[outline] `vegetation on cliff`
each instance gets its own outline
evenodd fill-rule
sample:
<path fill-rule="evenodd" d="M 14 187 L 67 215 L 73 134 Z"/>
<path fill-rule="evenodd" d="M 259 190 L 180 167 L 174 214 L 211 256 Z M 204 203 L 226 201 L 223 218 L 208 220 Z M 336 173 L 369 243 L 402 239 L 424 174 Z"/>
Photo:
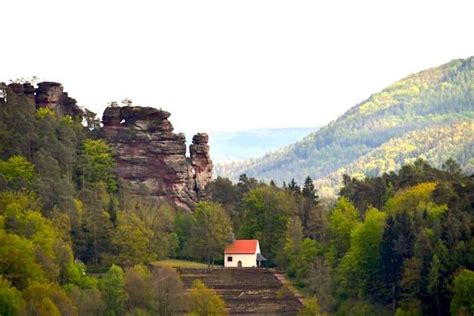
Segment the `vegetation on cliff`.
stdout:
<path fill-rule="evenodd" d="M 67 115 L 69 103 L 59 84 L 48 84 L 55 89 L 43 92 L 41 107 L 30 84 L 15 84 L 1 87 L 5 97 L 0 100 L 0 315 L 122 315 L 129 313 L 136 315 L 169 315 L 185 311 L 187 307 L 183 288 L 174 269 L 143 267 L 155 260 L 181 255 L 185 244 L 194 251 L 188 257 L 201 259 L 211 241 L 215 243 L 209 256 L 214 256 L 231 236 L 230 222 L 223 221 L 226 215 L 220 206 L 211 203 L 202 205 L 203 212 L 214 217 L 221 230 L 220 235 L 199 241 L 194 236 L 205 236 L 197 233 L 201 228 L 200 212 L 192 214 L 164 201 L 159 202 L 151 196 L 137 196 L 130 193 L 127 184 L 115 173 L 116 161 L 111 146 L 101 137 L 102 131 L 93 113 L 84 111 L 74 116 Z M 189 231 L 180 226 L 178 214 L 183 214 L 192 229 L 192 240 L 188 240 Z M 197 156 L 207 154 L 203 145 L 203 140 L 195 140 L 193 149 Z M 195 159 L 192 163 L 203 169 L 207 166 Z M 65 106 L 58 100 L 66 100 Z M 137 297 L 137 293 L 142 293 L 144 297 Z"/>

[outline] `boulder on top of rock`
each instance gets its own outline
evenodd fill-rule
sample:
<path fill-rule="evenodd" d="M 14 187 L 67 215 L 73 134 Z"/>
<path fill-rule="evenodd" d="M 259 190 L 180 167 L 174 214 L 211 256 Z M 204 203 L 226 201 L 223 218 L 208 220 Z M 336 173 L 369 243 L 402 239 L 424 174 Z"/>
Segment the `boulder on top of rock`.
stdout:
<path fill-rule="evenodd" d="M 207 144 L 208 142 L 208 134 L 204 133 L 199 133 L 195 135 L 194 135 L 192 140 L 193 144 Z"/>
<path fill-rule="evenodd" d="M 59 115 L 67 115 L 75 117 L 78 116 L 82 116 L 83 112 L 77 104 L 76 100 L 68 96 L 67 92 L 64 92 L 63 86 L 59 83 L 55 82 L 38 82 L 38 87 L 35 91 L 35 99 L 37 108 L 46 108 L 50 109 L 54 111 Z"/>

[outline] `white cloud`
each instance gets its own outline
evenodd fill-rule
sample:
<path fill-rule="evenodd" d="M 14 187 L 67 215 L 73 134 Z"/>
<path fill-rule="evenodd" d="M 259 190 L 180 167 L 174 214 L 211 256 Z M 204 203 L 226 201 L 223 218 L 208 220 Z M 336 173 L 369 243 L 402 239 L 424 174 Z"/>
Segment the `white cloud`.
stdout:
<path fill-rule="evenodd" d="M 42 79 L 62 82 L 66 90 L 82 104 L 101 114 L 108 101 L 131 97 L 135 104 L 162 107 L 172 113 L 171 121 L 179 131 L 233 130 L 264 127 L 313 126 L 327 123 L 358 102 L 404 76 L 420 70 L 474 54 L 474 44 L 472 40 L 474 3 L 469 1 L 162 1 L 8 1 L 0 5 L 1 49 L 0 80 L 37 75 Z"/>

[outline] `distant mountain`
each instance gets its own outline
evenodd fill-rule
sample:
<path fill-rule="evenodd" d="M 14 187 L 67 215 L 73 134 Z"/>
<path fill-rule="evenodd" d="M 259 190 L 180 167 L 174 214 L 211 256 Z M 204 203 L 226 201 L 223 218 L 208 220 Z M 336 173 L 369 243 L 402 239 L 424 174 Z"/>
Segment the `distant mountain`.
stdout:
<path fill-rule="evenodd" d="M 444 158 L 453 157 L 466 169 L 474 169 L 472 123 L 474 119 L 474 57 L 454 60 L 446 64 L 411 75 L 393 84 L 353 107 L 335 121 L 282 150 L 269 153 L 260 158 L 238 163 L 228 164 L 218 170 L 218 174 L 236 179 L 242 173 L 264 180 L 272 179 L 279 183 L 294 178 L 300 184 L 307 175 L 324 183 L 337 184 L 335 178 L 346 172 L 374 176 L 382 172 L 395 170 L 404 162 L 420 157 L 425 158 L 435 166 L 439 166 Z"/>
<path fill-rule="evenodd" d="M 209 132 L 209 141 L 211 153 L 211 157 L 215 163 L 221 162 L 240 161 L 248 159 L 260 157 L 269 152 L 288 145 L 300 140 L 312 132 L 316 131 L 318 128 L 274 128 L 270 129 L 258 129 L 229 132 Z"/>

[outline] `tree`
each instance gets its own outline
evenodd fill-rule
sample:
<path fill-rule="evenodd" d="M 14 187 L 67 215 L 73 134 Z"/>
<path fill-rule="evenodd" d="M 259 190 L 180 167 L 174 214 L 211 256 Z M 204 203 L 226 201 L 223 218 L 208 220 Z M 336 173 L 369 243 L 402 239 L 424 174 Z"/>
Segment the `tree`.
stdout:
<path fill-rule="evenodd" d="M 224 207 L 231 220 L 234 230 L 238 231 L 242 218 L 243 213 L 239 206 L 239 202 L 242 196 L 240 191 L 245 185 L 241 182 L 241 186 L 235 185 L 227 178 L 217 177 L 218 178 L 211 182 L 207 185 L 206 190 L 210 193 L 212 201 L 219 203 Z"/>
<path fill-rule="evenodd" d="M 203 282 L 199 279 L 194 281 L 191 289 L 188 295 L 189 309 L 190 315 L 203 316 L 220 316 L 227 315 L 224 302 L 220 296 L 212 289 L 207 288 Z"/>
<path fill-rule="evenodd" d="M 450 311 L 452 315 L 458 315 L 462 316 L 466 315 L 472 315 L 474 312 L 474 300 L 473 296 L 474 290 L 474 272 L 468 269 L 463 269 L 455 278 L 453 282 L 454 284 L 454 295 L 451 302 Z"/>
<path fill-rule="evenodd" d="M 319 196 L 318 196 L 311 177 L 308 176 L 305 180 L 302 190 L 303 203 L 302 208 L 302 222 L 305 233 L 309 231 L 309 224 L 312 211 L 316 207 L 319 202 Z M 304 235 L 308 236 L 307 233 Z"/>
<path fill-rule="evenodd" d="M 162 259 L 175 256 L 179 246 L 179 242 L 174 225 L 176 211 L 174 207 L 167 203 L 159 203 L 151 197 L 144 197 L 138 198 L 128 197 L 124 202 L 124 208 L 126 212 L 131 213 L 139 219 L 143 224 L 143 228 L 151 233 L 150 238 L 150 246 L 149 248 L 150 256 Z"/>
<path fill-rule="evenodd" d="M 297 194 L 301 194 L 301 189 L 297 184 L 294 179 L 293 177 L 289 183 L 288 184 L 288 188 L 287 186 L 288 191 L 295 195 Z"/>
<path fill-rule="evenodd" d="M 24 302 L 21 294 L 16 288 L 11 286 L 11 282 L 5 279 L 0 274 L 0 315 L 10 316 L 19 314 L 20 310 L 23 308 Z"/>
<path fill-rule="evenodd" d="M 116 316 L 123 315 L 124 311 L 124 305 L 127 298 L 127 294 L 124 289 L 124 273 L 122 269 L 118 266 L 112 265 L 102 279 L 100 285 L 101 290 L 105 305 L 106 305 L 107 315 Z"/>
<path fill-rule="evenodd" d="M 314 261 L 311 265 L 308 272 L 308 276 L 304 279 L 302 281 L 305 287 L 310 293 L 315 295 L 318 299 L 321 309 L 328 312 L 331 308 L 333 303 L 333 285 L 331 282 L 331 269 L 326 259 L 321 256 L 317 256 Z"/>
<path fill-rule="evenodd" d="M 149 262 L 157 257 L 157 255 L 151 251 L 152 243 L 153 231 L 145 226 L 145 224 L 136 214 L 125 212 L 119 215 L 117 227 L 113 233 L 111 242 L 117 262 L 124 266 L 132 266 L 136 264 Z"/>
<path fill-rule="evenodd" d="M 101 140 L 86 139 L 83 144 L 83 150 L 80 158 L 81 162 L 77 170 L 78 176 L 77 180 L 81 188 L 96 188 L 99 183 L 102 182 L 106 184 L 109 192 L 115 192 L 117 189 L 117 184 L 112 170 L 115 165 L 115 162 L 112 155 L 111 149 L 105 141 Z"/>
<path fill-rule="evenodd" d="M 193 214 L 183 211 L 178 211 L 175 218 L 174 223 L 174 227 L 178 240 L 179 244 L 178 249 L 178 257 L 191 258 L 193 257 L 191 245 L 190 243 L 192 234 L 194 230 L 194 224 L 195 226 L 194 218 Z"/>
<path fill-rule="evenodd" d="M 297 259 L 296 266 L 296 275 L 297 285 L 304 286 L 310 270 L 318 254 L 319 250 L 320 250 L 316 241 L 309 238 L 305 238 L 302 243 L 300 253 Z"/>
<path fill-rule="evenodd" d="M 329 230 L 331 238 L 331 248 L 332 248 L 334 264 L 337 264 L 339 260 L 343 257 L 350 247 L 351 232 L 358 222 L 358 214 L 353 204 L 346 198 L 342 197 L 338 201 L 334 209 L 329 213 Z"/>
<path fill-rule="evenodd" d="M 18 289 L 24 289 L 31 281 L 44 281 L 45 275 L 40 265 L 36 262 L 33 243 L 25 238 L 14 234 L 10 234 L 0 230 L 0 274 L 12 283 Z"/>
<path fill-rule="evenodd" d="M 151 310 L 153 307 L 153 293 L 151 284 L 150 280 L 151 276 L 150 272 L 147 268 L 142 265 L 137 265 L 133 267 L 126 270 L 124 281 L 124 288 L 127 293 L 128 301 L 127 299 L 128 310 L 132 310 L 138 308 Z"/>
<path fill-rule="evenodd" d="M 57 315 L 76 315 L 77 311 L 76 307 L 63 289 L 55 283 L 39 283 L 33 282 L 22 293 L 26 303 L 26 311 L 27 315 L 38 315 L 42 316 Z"/>
<path fill-rule="evenodd" d="M 365 219 L 363 222 L 357 224 L 351 232 L 350 247 L 338 267 L 338 278 L 341 285 L 339 291 L 342 296 L 347 295 L 357 297 L 364 297 L 377 291 L 375 278 L 380 264 L 379 245 L 382 238 L 383 230 L 385 222 L 385 214 L 373 208 L 367 211 Z"/>
<path fill-rule="evenodd" d="M 176 315 L 180 311 L 182 311 L 184 302 L 184 286 L 178 274 L 174 269 L 166 267 L 159 267 L 155 266 L 151 268 L 151 284 L 153 292 L 153 297 L 155 305 L 155 310 L 158 315 L 165 316 Z"/>
<path fill-rule="evenodd" d="M 25 188 L 30 185 L 34 175 L 34 166 L 23 157 L 21 156 L 13 156 L 4 161 L 0 160 L 0 178 L 3 178 L 6 182 L 9 188 L 13 190 L 18 190 L 21 188 Z"/>
<path fill-rule="evenodd" d="M 303 241 L 303 229 L 301 221 L 298 217 L 294 216 L 288 220 L 287 228 L 285 238 L 284 246 L 281 253 L 283 255 L 277 257 L 279 264 L 287 269 L 287 273 L 292 277 L 294 277 L 297 269 L 296 266 L 298 260 L 301 252 L 301 245 Z"/>
<path fill-rule="evenodd" d="M 189 242 L 194 257 L 197 258 L 205 259 L 210 270 L 216 256 L 217 257 L 222 256 L 226 243 L 231 240 L 232 231 L 230 221 L 224 210 L 219 204 L 212 202 L 200 202 L 196 207 L 194 215 L 194 219 L 195 223 L 193 233 Z"/>
<path fill-rule="evenodd" d="M 461 167 L 454 159 L 450 158 L 442 165 L 442 169 L 450 173 L 450 174 L 454 176 L 458 176 L 462 174 L 462 169 Z"/>
<path fill-rule="evenodd" d="M 395 228 L 395 221 L 393 216 L 389 216 L 385 225 L 383 234 L 379 250 L 381 260 L 379 270 L 379 277 L 381 280 L 381 287 L 379 295 L 384 299 L 392 301 L 392 312 L 395 312 L 396 307 L 396 303 L 399 297 L 399 281 L 403 260 L 403 256 L 396 252 L 395 243 L 398 237 Z"/>
<path fill-rule="evenodd" d="M 296 215 L 297 208 L 292 195 L 289 193 L 270 186 L 263 186 L 254 189 L 247 193 L 243 199 L 242 204 L 245 211 L 244 219 L 240 228 L 239 235 L 241 238 L 258 239 L 263 255 L 270 260 L 274 260 L 277 253 L 282 249 L 282 245 L 284 241 L 285 232 L 288 220 L 292 215 Z"/>
<path fill-rule="evenodd" d="M 71 298 L 77 307 L 79 315 L 105 315 L 105 305 L 102 300 L 102 296 L 99 290 L 95 288 L 87 288 L 83 289 L 78 287 L 73 287 L 70 294 Z"/>

